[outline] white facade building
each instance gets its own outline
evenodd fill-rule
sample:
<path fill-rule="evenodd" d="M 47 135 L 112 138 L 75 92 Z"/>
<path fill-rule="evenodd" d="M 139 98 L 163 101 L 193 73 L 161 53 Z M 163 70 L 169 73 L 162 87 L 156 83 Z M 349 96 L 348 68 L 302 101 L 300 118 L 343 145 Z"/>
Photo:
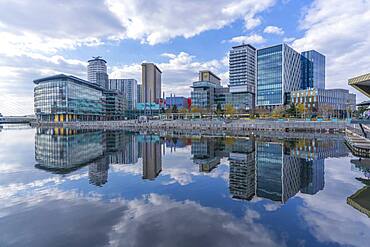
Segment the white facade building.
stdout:
<path fill-rule="evenodd" d="M 108 78 L 106 61 L 100 57 L 96 57 L 92 57 L 94 58 L 88 61 L 87 72 L 87 78 L 90 82 L 98 85 L 106 89 L 108 88 Z"/>

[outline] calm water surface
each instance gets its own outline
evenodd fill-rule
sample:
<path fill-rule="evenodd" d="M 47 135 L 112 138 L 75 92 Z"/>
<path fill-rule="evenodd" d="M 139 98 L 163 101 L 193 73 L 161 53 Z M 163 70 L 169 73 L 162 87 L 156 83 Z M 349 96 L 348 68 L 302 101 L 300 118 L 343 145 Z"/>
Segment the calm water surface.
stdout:
<path fill-rule="evenodd" d="M 348 151 L 341 137 L 333 136 L 313 139 L 239 138 L 176 137 L 127 133 L 122 131 L 77 131 L 58 129 L 17 129 L 5 127 L 0 130 L 0 246 L 209 246 L 370 246 L 370 193 L 368 188 L 370 176 L 370 161 L 353 157 Z"/>

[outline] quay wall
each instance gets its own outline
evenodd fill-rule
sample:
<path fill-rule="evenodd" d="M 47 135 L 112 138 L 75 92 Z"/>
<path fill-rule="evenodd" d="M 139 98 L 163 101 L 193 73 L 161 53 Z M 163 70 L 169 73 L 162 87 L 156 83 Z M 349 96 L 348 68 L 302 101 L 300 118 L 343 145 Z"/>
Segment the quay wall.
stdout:
<path fill-rule="evenodd" d="M 174 120 L 170 121 L 158 120 L 153 120 L 146 122 L 139 122 L 136 120 L 128 120 L 126 121 L 103 121 L 79 122 L 47 123 L 49 122 L 36 123 L 36 126 L 41 127 L 58 127 L 78 129 L 124 129 L 136 131 L 181 131 L 189 133 L 194 132 L 224 132 L 226 131 L 234 133 L 249 131 L 267 131 L 290 132 L 308 132 L 331 133 L 344 132 L 347 126 L 347 121 L 341 121 L 334 122 L 328 121 L 316 122 L 306 121 L 279 121 L 257 120 L 234 120 L 230 121 L 210 120 Z"/>

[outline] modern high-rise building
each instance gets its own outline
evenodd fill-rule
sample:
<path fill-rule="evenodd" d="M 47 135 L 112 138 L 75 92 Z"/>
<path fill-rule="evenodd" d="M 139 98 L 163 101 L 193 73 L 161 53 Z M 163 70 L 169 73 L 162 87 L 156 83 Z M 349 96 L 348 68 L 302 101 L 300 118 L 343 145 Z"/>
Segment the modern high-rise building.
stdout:
<path fill-rule="evenodd" d="M 302 80 L 302 87 L 303 89 L 310 88 L 316 88 L 325 89 L 325 56 L 322 54 L 314 50 L 309 50 L 311 51 L 305 51 L 301 53 L 302 72 L 301 76 Z"/>
<path fill-rule="evenodd" d="M 301 84 L 303 89 L 310 88 L 314 88 L 325 89 L 325 56 L 322 54 L 314 50 L 306 51 L 301 53 L 301 80 L 302 80 Z"/>
<path fill-rule="evenodd" d="M 230 96 L 229 103 L 233 105 L 237 109 L 253 109 L 255 100 L 256 69 L 256 48 L 248 44 L 242 44 L 244 45 L 235 46 L 230 50 L 229 57 L 229 78 Z"/>
<path fill-rule="evenodd" d="M 142 87 L 141 91 L 142 99 L 143 103 L 150 103 L 157 102 L 160 100 L 161 96 L 161 76 L 162 72 L 161 71 L 155 64 L 151 63 L 143 63 L 142 66 Z"/>
<path fill-rule="evenodd" d="M 128 109 L 130 110 L 134 110 L 138 101 L 137 98 L 137 81 L 134 79 L 124 79 L 124 94 L 126 97 L 128 105 Z"/>
<path fill-rule="evenodd" d="M 110 90 L 116 90 L 124 94 L 125 97 L 127 102 L 127 109 L 130 110 L 134 110 L 136 107 L 137 102 L 138 104 L 137 95 L 137 81 L 134 79 L 109 79 L 109 86 L 108 86 Z"/>
<path fill-rule="evenodd" d="M 99 56 L 97 57 L 92 57 L 94 58 L 88 61 L 87 71 L 87 75 L 88 81 L 101 87 L 105 89 L 108 89 L 108 79 L 107 68 L 106 64 L 107 62 Z"/>
<path fill-rule="evenodd" d="M 141 103 L 142 101 L 142 94 L 141 96 L 142 90 L 142 84 L 137 84 L 137 103 Z"/>
<path fill-rule="evenodd" d="M 272 108 L 276 106 L 285 104 L 287 100 L 290 92 L 301 88 L 301 55 L 286 44 L 281 44 L 274 46 L 257 50 L 257 75 L 256 106 L 263 107 Z"/>

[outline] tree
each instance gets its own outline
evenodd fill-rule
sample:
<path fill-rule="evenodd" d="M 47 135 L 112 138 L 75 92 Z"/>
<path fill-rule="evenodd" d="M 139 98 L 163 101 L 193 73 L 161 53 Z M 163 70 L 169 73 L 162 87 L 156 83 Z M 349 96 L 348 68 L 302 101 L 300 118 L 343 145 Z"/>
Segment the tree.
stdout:
<path fill-rule="evenodd" d="M 297 112 L 296 105 L 292 103 L 291 102 L 290 106 L 286 111 L 286 113 L 290 115 L 291 116 L 296 116 Z"/>
<path fill-rule="evenodd" d="M 182 108 L 178 111 L 183 114 L 184 114 L 188 112 L 186 108 Z"/>
<path fill-rule="evenodd" d="M 266 115 L 267 115 L 271 112 L 267 109 L 262 107 L 257 107 L 259 108 L 256 108 L 255 112 L 256 116 L 260 117 Z"/>
<path fill-rule="evenodd" d="M 297 113 L 299 113 L 302 118 L 302 114 L 305 113 L 305 105 L 301 103 L 297 105 L 296 108 Z"/>
<path fill-rule="evenodd" d="M 282 117 L 285 112 L 285 110 L 284 106 L 279 106 L 275 108 L 272 112 L 272 116 L 278 118 Z"/>
<path fill-rule="evenodd" d="M 191 112 L 196 113 L 200 113 L 201 111 L 201 109 L 195 106 L 192 106 L 191 108 Z"/>
<path fill-rule="evenodd" d="M 230 104 L 226 104 L 225 107 L 225 111 L 227 115 L 233 115 L 235 112 L 235 108 Z"/>

